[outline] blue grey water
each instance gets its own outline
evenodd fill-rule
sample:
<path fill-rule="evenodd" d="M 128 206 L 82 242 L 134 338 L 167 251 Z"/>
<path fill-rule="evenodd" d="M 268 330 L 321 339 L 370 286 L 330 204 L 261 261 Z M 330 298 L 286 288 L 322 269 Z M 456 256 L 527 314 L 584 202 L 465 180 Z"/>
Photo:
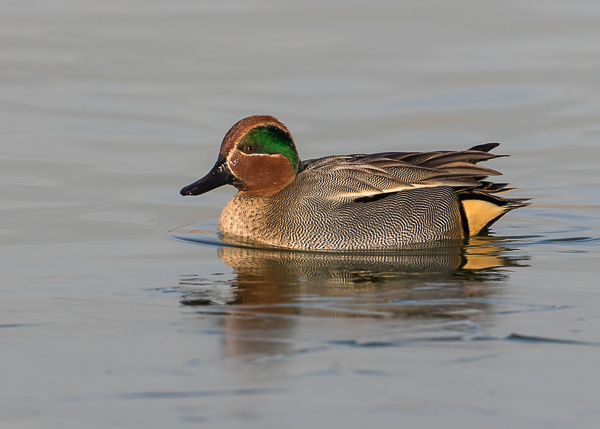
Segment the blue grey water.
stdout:
<path fill-rule="evenodd" d="M 348 428 L 381 427 L 599 427 L 600 403 L 600 3 L 585 0 L 475 1 L 214 1 L 3 1 L 0 17 L 0 427 L 17 428 L 313 427 Z M 485 237 L 412 255 L 315 255 L 234 248 L 188 241 L 190 236 L 214 238 L 216 219 L 235 189 L 221 189 L 197 198 L 181 198 L 178 190 L 210 170 L 225 132 L 238 119 L 256 113 L 275 115 L 290 127 L 303 158 L 357 152 L 464 149 L 483 142 L 501 141 L 497 152 L 512 156 L 487 162 L 515 186 L 514 197 L 533 198 L 533 206 L 510 213 Z"/>

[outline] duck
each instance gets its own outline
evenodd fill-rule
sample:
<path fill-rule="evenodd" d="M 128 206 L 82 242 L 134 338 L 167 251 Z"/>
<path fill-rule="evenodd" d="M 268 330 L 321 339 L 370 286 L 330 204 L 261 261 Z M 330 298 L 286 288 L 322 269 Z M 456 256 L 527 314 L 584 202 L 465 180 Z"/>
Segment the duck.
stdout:
<path fill-rule="evenodd" d="M 301 160 L 291 133 L 281 121 L 271 115 L 254 115 L 238 120 L 224 136 L 216 163 L 204 177 L 180 189 L 181 196 L 201 195 L 224 185 L 233 185 L 238 191 L 225 206 L 218 221 L 219 238 L 226 243 L 244 246 L 309 251 L 342 251 L 398 249 L 445 240 L 459 240 L 484 233 L 503 216 L 514 209 L 528 206 L 527 199 L 505 198 L 498 195 L 513 189 L 506 183 L 496 183 L 486 180 L 489 176 L 500 176 L 500 172 L 476 164 L 504 156 L 489 153 L 500 143 L 480 144 L 462 151 L 404 152 L 386 152 L 328 156 L 316 159 Z"/>

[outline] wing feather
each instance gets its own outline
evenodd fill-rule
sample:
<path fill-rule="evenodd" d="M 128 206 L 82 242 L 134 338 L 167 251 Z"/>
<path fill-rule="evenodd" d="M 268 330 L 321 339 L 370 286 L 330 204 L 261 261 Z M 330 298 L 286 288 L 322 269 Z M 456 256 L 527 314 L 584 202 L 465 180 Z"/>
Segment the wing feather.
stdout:
<path fill-rule="evenodd" d="M 305 185 L 310 186 L 321 195 L 336 199 L 361 198 L 384 193 L 397 192 L 415 187 L 450 186 L 461 192 L 475 189 L 490 194 L 508 191 L 507 184 L 496 184 L 482 180 L 489 176 L 498 176 L 502 173 L 492 169 L 476 165 L 479 162 L 504 156 L 491 154 L 487 152 L 499 145 L 496 143 L 489 143 L 475 146 L 467 151 L 407 152 L 383 152 L 372 154 L 360 154 L 328 157 L 304 161 L 303 168 L 308 174 L 304 175 L 306 180 L 311 181 Z"/>

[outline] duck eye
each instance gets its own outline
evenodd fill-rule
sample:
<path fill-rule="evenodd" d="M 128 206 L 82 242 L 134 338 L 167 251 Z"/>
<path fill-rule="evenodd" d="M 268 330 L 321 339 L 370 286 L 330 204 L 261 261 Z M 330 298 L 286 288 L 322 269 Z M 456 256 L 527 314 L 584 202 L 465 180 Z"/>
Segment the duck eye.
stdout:
<path fill-rule="evenodd" d="M 242 151 L 245 153 L 252 153 L 256 151 L 256 145 L 246 144 L 242 147 Z"/>

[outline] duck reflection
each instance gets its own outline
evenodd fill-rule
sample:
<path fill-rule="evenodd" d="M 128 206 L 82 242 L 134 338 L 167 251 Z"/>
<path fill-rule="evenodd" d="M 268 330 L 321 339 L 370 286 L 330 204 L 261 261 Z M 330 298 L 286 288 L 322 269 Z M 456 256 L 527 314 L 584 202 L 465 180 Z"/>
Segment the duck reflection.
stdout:
<path fill-rule="evenodd" d="M 230 294 L 218 310 L 225 312 L 224 323 L 226 331 L 225 346 L 227 356 L 237 356 L 250 353 L 279 353 L 284 351 L 293 331 L 301 316 L 347 318 L 445 320 L 470 320 L 485 317 L 491 305 L 489 298 L 498 292 L 495 285 L 507 278 L 505 267 L 520 266 L 523 259 L 512 255 L 507 247 L 492 237 L 476 237 L 466 244 L 450 242 L 432 247 L 423 247 L 389 253 L 314 253 L 231 247 L 220 247 L 217 252 L 220 259 L 233 270 L 235 276 L 228 291 Z M 205 290 L 188 289 L 189 293 L 183 297 L 182 303 L 189 305 L 207 305 Z"/>

